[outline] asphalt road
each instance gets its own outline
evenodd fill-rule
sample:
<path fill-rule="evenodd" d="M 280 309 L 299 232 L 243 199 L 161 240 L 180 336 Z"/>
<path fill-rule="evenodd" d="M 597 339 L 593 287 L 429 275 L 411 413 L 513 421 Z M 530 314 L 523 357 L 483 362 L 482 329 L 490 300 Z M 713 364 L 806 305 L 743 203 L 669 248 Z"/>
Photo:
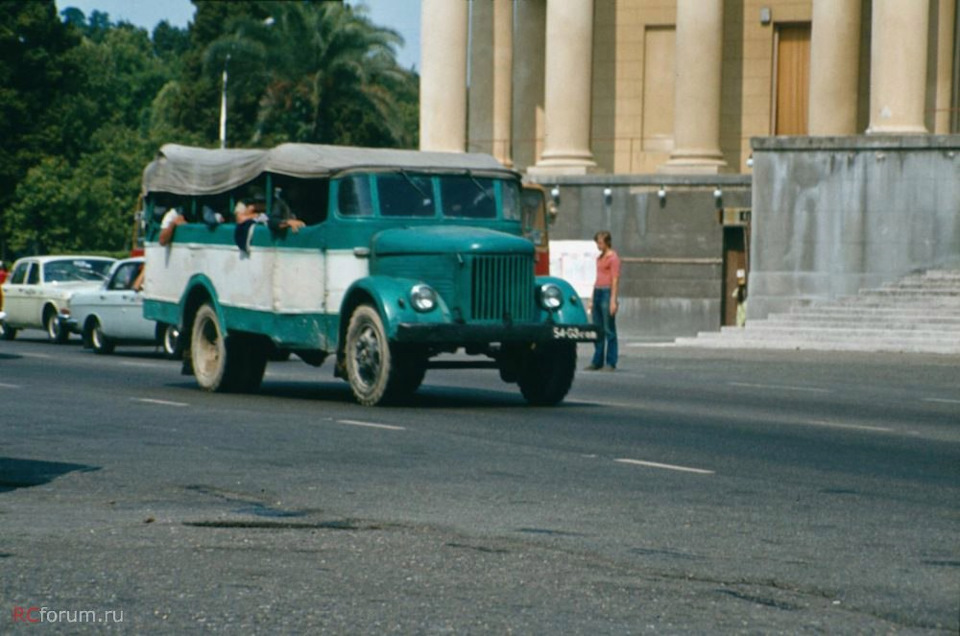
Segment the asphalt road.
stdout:
<path fill-rule="evenodd" d="M 333 378 L 329 363 L 316 370 L 295 360 L 271 364 L 258 395 L 207 395 L 149 348 L 120 348 L 112 357 L 43 342 L 41 332 L 26 332 L 0 348 L 0 632 L 28 630 L 27 618 L 69 633 L 456 633 L 590 634 L 666 633 L 958 633 L 960 622 L 960 365 L 958 357 L 786 352 L 736 352 L 627 346 L 617 373 L 580 372 L 564 405 L 533 409 L 493 371 L 430 371 L 414 402 L 403 407 L 365 409 L 352 402 L 347 385 Z"/>

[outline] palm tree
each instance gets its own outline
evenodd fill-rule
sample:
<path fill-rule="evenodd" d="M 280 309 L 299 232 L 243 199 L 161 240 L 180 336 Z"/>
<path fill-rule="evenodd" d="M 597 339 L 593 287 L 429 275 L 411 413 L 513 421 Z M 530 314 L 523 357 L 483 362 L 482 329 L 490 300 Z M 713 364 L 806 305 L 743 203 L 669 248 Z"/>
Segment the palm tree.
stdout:
<path fill-rule="evenodd" d="M 401 138 L 395 93 L 410 75 L 396 64 L 393 47 L 403 44 L 402 37 L 393 30 L 373 25 L 363 12 L 338 2 L 294 2 L 260 3 L 261 11 L 270 11 L 267 20 L 241 16 L 227 24 L 229 34 L 212 42 L 205 55 L 205 65 L 210 73 L 219 73 L 224 64 L 229 64 L 231 81 L 230 94 L 257 98 L 255 126 L 249 142 L 256 145 L 272 145 L 283 141 L 367 145 L 397 145 Z"/>

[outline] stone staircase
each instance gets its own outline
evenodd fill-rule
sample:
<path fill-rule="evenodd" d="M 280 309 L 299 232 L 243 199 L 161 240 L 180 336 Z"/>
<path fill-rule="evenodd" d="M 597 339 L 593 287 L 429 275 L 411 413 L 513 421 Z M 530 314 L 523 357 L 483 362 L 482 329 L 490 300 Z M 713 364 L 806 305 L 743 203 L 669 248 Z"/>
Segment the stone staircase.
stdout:
<path fill-rule="evenodd" d="M 772 314 L 763 320 L 748 321 L 744 328 L 723 327 L 720 332 L 701 332 L 697 337 L 676 339 L 677 346 L 714 348 L 773 349 L 960 354 L 960 270 L 931 270 L 924 273 L 911 275 L 876 289 L 863 290 L 858 295 L 796 309 L 788 313 Z"/>

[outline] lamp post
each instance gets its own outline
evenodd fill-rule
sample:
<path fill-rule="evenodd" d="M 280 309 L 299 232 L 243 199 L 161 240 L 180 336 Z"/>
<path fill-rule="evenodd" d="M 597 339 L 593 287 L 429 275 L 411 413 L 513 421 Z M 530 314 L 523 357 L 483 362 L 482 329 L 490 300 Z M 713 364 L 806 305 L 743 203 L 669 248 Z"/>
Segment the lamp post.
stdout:
<path fill-rule="evenodd" d="M 225 58 L 222 76 L 221 102 L 220 113 L 219 132 L 220 148 L 222 149 L 226 148 L 227 99 L 228 67 L 231 56 L 228 52 Z M 262 21 L 265 27 L 270 27 L 275 23 L 275 19 L 270 15 Z M 235 41 L 231 48 L 237 46 Z"/>
<path fill-rule="evenodd" d="M 227 95 L 228 73 L 228 66 L 230 59 L 230 54 L 228 53 L 225 59 L 222 75 L 222 86 L 221 97 L 220 120 L 219 131 L 220 149 L 226 148 L 226 133 L 227 111 Z"/>

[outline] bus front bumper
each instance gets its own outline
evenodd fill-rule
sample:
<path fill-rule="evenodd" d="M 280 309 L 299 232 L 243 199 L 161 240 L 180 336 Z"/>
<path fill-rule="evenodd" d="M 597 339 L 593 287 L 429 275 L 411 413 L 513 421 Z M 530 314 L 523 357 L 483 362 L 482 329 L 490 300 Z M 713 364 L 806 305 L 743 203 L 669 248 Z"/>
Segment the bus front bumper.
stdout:
<path fill-rule="evenodd" d="M 550 324 L 490 325 L 401 323 L 397 329 L 395 341 L 402 343 L 440 344 L 455 345 L 494 343 L 567 342 L 596 342 L 602 335 L 602 328 L 591 324 L 569 325 Z"/>

